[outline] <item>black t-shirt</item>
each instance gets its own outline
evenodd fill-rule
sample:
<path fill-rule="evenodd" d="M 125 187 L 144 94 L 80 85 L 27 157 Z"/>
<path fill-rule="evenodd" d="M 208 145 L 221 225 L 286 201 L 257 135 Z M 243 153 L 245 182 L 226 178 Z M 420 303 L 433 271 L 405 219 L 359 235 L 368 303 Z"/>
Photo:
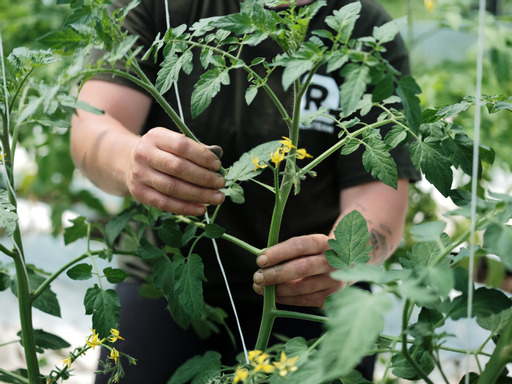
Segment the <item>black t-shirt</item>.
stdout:
<path fill-rule="evenodd" d="M 247 74 L 242 70 L 230 71 L 230 86 L 223 86 L 206 111 L 193 120 L 190 113 L 190 100 L 194 85 L 203 71 L 196 54 L 193 74 L 181 76 L 178 85 L 186 123 L 202 143 L 219 145 L 224 148 L 223 165 L 227 167 L 256 145 L 288 135 L 287 128 L 273 103 L 261 89 L 251 105 L 247 107 L 244 96 L 247 85 Z M 375 180 L 363 167 L 361 150 L 349 155 L 335 154 L 315 169 L 317 176 L 302 181 L 300 194 L 290 196 L 284 215 L 281 232 L 281 240 L 295 236 L 316 233 L 328 233 L 339 214 L 339 191 L 344 188 Z M 254 183 L 244 183 L 246 203 L 240 206 L 226 199 L 216 222 L 226 228 L 227 232 L 259 248 L 265 248 L 273 206 L 273 194 Z M 219 240 L 220 253 L 236 298 L 247 300 L 260 300 L 252 291 L 252 276 L 256 269 L 255 257 L 225 241 Z M 127 17 L 124 26 L 129 32 L 139 36 L 139 42 L 146 48 L 152 44 L 159 32 L 162 37 L 166 30 L 166 9 L 162 0 L 144 0 Z M 239 0 L 174 0 L 169 2 L 171 28 L 184 24 L 190 25 L 202 18 L 239 12 Z M 308 113 L 316 111 L 320 105 L 332 110 L 339 108 L 339 86 L 343 80 L 337 72 L 328 74 L 322 67 L 314 77 L 314 84 L 303 98 L 301 112 Z M 300 129 L 299 147 L 304 147 L 312 156 L 317 156 L 338 141 L 338 130 L 329 119 L 320 119 Z M 203 258 L 208 285 L 205 294 L 207 301 L 226 297 L 211 242 L 204 238 L 196 249 Z M 362 0 L 362 13 L 355 26 L 354 37 L 371 35 L 373 28 L 390 20 L 389 16 L 375 0 Z M 401 39 L 397 38 L 387 46 L 386 59 L 403 74 L 409 73 L 407 52 Z M 417 181 L 418 174 L 410 162 L 407 147 L 401 147 L 391 152 L 397 165 L 399 177 Z M 276 43 L 269 39 L 256 46 L 245 48 L 241 57 L 246 63 L 257 57 L 274 57 L 280 50 Z M 352 0 L 329 0 L 310 23 L 310 30 L 327 29 L 324 19 Z M 176 129 L 173 123 L 156 102 L 152 106 L 144 131 L 159 126 Z M 284 106 L 291 109 L 292 91 L 283 92 L 279 68 L 267 82 L 280 98 Z M 139 63 L 149 78 L 155 80 L 161 64 L 149 60 Z M 121 77 L 97 76 L 102 79 L 137 87 Z M 165 96 L 172 106 L 177 109 L 175 94 L 171 89 Z M 124 6 L 127 0 L 113 0 L 113 7 Z M 271 171 L 262 176 L 271 184 Z M 373 121 L 377 118 L 370 113 L 364 120 Z"/>

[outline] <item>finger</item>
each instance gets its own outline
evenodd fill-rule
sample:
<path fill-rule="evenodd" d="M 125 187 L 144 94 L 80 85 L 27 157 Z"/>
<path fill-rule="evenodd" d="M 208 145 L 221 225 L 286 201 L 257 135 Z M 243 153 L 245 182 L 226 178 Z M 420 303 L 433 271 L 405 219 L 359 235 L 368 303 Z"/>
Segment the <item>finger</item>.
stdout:
<path fill-rule="evenodd" d="M 132 193 L 135 199 L 140 202 L 157 208 L 167 212 L 171 212 L 175 214 L 183 215 L 198 216 L 205 214 L 207 208 L 205 204 L 189 202 L 190 201 L 181 200 L 164 194 L 156 190 L 145 185 L 140 184 Z"/>
<path fill-rule="evenodd" d="M 275 285 L 288 282 L 302 278 L 327 273 L 333 270 L 323 255 L 315 255 L 317 256 L 302 257 L 268 268 L 263 268 L 257 271 L 253 276 L 254 283 L 262 286 Z"/>
<path fill-rule="evenodd" d="M 196 164 L 201 167 L 209 169 L 213 171 L 218 171 L 221 166 L 221 162 L 218 156 L 215 154 L 204 145 L 193 140 L 181 134 L 162 128 L 156 128 L 148 132 L 148 135 L 154 131 L 157 147 L 166 152 L 172 153 L 179 157 L 186 159 Z M 164 130 L 167 134 L 163 138 L 160 130 Z M 154 139 L 151 135 L 149 139 Z"/>
<path fill-rule="evenodd" d="M 215 205 L 220 205 L 224 200 L 224 194 L 216 189 L 209 189 L 200 187 L 151 169 L 147 169 L 139 174 L 134 174 L 134 181 L 131 185 L 139 185 L 151 187 L 169 198 L 171 197 L 178 200 L 182 200 L 188 202 Z M 137 199 L 137 188 L 133 187 L 131 193 Z"/>
<path fill-rule="evenodd" d="M 224 187 L 225 183 L 223 176 L 216 172 L 204 168 L 188 160 L 167 152 L 159 151 L 149 158 L 145 154 L 141 154 L 141 158 L 136 158 L 136 161 L 147 162 L 149 166 L 163 173 L 180 179 L 194 185 L 201 187 L 215 189 L 219 189 Z"/>
<path fill-rule="evenodd" d="M 263 268 L 277 265 L 289 260 L 300 257 L 318 254 L 323 254 L 328 247 L 328 237 L 321 234 L 317 234 L 313 235 L 294 237 L 269 248 L 261 255 L 256 259 L 257 265 Z"/>
<path fill-rule="evenodd" d="M 328 290 L 324 291 L 321 291 L 310 294 L 297 296 L 290 296 L 280 297 L 276 296 L 276 302 L 280 304 L 287 305 L 307 307 L 323 307 L 326 299 L 329 295 L 333 293 Z"/>
<path fill-rule="evenodd" d="M 287 297 L 307 295 L 322 291 L 329 291 L 334 292 L 342 287 L 341 282 L 331 279 L 328 274 L 322 274 L 292 281 L 285 283 L 276 285 L 276 297 Z"/>

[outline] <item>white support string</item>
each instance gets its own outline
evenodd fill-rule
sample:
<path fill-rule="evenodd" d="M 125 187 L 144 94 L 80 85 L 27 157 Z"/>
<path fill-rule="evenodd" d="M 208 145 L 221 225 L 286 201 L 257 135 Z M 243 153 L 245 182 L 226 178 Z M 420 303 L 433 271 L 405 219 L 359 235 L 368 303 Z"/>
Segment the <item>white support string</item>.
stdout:
<path fill-rule="evenodd" d="M 222 274 L 229 298 L 235 318 L 240 338 L 242 345 L 245 358 L 247 365 L 249 362 L 248 353 L 240 322 L 234 301 L 232 295 L 226 273 L 221 260 L 217 244 L 215 239 L 212 239 L 212 242 L 216 257 L 218 263 Z M 175 91 L 178 108 L 179 115 L 182 121 L 184 121 L 184 114 L 182 108 L 181 99 L 179 94 L 177 82 L 174 82 L 173 84 Z M 167 0 L 164 0 L 166 13 L 166 24 L 167 30 L 170 29 L 170 14 L 168 2 Z M 206 212 L 205 217 L 208 224 L 210 223 L 208 212 Z"/>
<path fill-rule="evenodd" d="M 483 61 L 484 49 L 484 39 L 486 4 L 486 0 L 479 0 L 479 21 L 478 30 L 477 53 L 476 79 L 475 98 L 474 135 L 474 141 L 472 165 L 472 175 L 470 229 L 469 250 L 468 285 L 467 325 L 466 344 L 466 372 L 465 383 L 469 384 L 471 337 L 471 324 L 473 301 L 473 276 L 475 249 L 476 206 L 477 196 L 477 183 L 479 166 L 479 153 L 481 120 L 482 96 Z"/>

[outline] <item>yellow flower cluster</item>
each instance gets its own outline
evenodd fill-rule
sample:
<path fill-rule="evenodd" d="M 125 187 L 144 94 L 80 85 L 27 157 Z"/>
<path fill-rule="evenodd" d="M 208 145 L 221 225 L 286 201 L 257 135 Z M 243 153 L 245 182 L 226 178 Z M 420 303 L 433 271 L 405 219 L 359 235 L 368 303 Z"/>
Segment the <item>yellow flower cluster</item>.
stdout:
<path fill-rule="evenodd" d="M 86 346 L 90 347 L 94 350 L 96 346 L 101 345 L 105 340 L 105 338 L 100 339 L 98 334 L 96 333 L 95 329 L 91 329 L 92 334 L 85 338 Z M 71 354 L 66 358 L 60 361 L 65 367 L 66 365 L 69 371 L 73 362 L 78 357 Z M 112 335 L 107 339 L 112 343 L 117 341 L 118 339 L 125 340 L 120 335 L 118 330 L 112 328 L 110 331 Z M 117 360 L 119 357 L 119 352 L 115 348 L 111 348 L 111 352 L 109 358 L 113 360 L 117 365 Z M 85 351 L 82 353 L 85 354 Z"/>
<path fill-rule="evenodd" d="M 233 380 L 233 384 L 246 382 L 249 378 L 253 378 L 262 374 L 277 374 L 282 377 L 286 376 L 288 373 L 296 371 L 298 368 L 294 365 L 299 357 L 288 358 L 283 350 L 281 353 L 279 361 L 271 362 L 271 357 L 270 355 L 259 350 L 252 350 L 254 351 L 249 351 L 248 356 L 251 366 L 247 368 L 238 366 L 235 371 Z"/>
<path fill-rule="evenodd" d="M 435 7 L 435 0 L 424 0 L 424 4 L 425 6 L 428 11 L 433 11 Z"/>
<path fill-rule="evenodd" d="M 280 162 L 284 160 L 286 154 L 290 152 L 292 148 L 296 148 L 292 143 L 292 141 L 288 138 L 283 136 L 281 141 L 278 141 L 283 145 L 275 151 L 270 154 L 270 160 L 275 164 L 276 168 Z M 253 162 L 255 166 L 254 171 L 265 168 L 269 165 L 268 164 L 262 163 L 259 158 L 252 155 L 251 157 Z M 297 149 L 296 154 L 297 159 L 312 158 L 312 156 L 303 148 Z"/>

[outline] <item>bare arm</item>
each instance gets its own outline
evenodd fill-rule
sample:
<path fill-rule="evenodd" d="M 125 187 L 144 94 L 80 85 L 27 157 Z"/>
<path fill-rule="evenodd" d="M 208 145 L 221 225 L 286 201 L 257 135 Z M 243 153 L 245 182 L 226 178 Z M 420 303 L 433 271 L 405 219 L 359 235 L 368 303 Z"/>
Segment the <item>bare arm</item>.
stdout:
<path fill-rule="evenodd" d="M 96 185 L 107 192 L 118 195 L 131 195 L 139 201 L 173 213 L 195 215 L 202 215 L 206 209 L 206 204 L 220 204 L 225 198 L 219 190 L 224 184 L 224 179 L 216 172 L 221 166 L 220 159 L 203 145 L 195 142 L 178 133 L 162 127 L 155 127 L 141 137 L 140 133 L 151 106 L 151 99 L 147 95 L 125 86 L 98 80 L 90 80 L 84 85 L 79 98 L 104 111 L 105 115 L 96 115 L 92 113 L 81 111 L 72 119 L 71 142 L 71 152 L 75 165 Z"/>
<path fill-rule="evenodd" d="M 330 273 L 334 270 L 328 263 L 324 254 L 329 247 L 327 242 L 333 235 L 333 231 L 338 221 L 348 213 L 355 209 L 365 216 L 369 227 L 373 249 L 371 263 L 380 264 L 394 252 L 401 240 L 408 204 L 408 180 L 399 180 L 397 191 L 377 181 L 345 189 L 340 194 L 340 201 L 341 213 L 329 236 L 318 234 L 295 237 L 267 249 L 264 254 L 257 257 L 257 264 L 261 269 L 255 273 L 253 289 L 261 295 L 265 285 L 276 285 L 276 300 L 283 304 L 322 307 L 327 296 L 342 288 L 342 282 L 330 278 Z"/>

